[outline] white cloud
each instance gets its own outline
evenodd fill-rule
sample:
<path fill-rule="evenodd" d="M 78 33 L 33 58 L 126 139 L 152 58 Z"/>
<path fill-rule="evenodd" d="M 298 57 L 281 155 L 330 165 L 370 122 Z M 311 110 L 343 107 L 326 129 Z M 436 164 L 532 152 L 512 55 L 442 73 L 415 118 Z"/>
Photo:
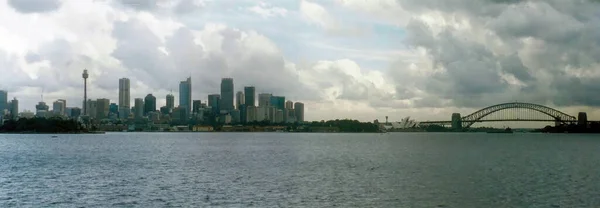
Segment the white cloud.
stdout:
<path fill-rule="evenodd" d="M 271 6 L 270 4 L 266 3 L 262 0 L 259 4 L 248 8 L 248 10 L 257 14 L 264 18 L 278 17 L 283 17 L 287 15 L 288 11 L 287 9 L 280 7 Z"/>

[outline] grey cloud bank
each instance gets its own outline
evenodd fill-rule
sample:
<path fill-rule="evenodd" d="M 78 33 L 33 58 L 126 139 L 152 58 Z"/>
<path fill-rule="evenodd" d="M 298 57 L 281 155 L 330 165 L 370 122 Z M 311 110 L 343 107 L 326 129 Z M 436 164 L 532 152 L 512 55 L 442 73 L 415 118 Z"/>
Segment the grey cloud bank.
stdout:
<path fill-rule="evenodd" d="M 177 84 L 187 76 L 192 76 L 194 99 L 206 100 L 206 95 L 218 92 L 220 77 L 234 77 L 236 91 L 247 85 L 255 85 L 258 91 L 286 95 L 291 99 L 307 102 L 307 116 L 318 119 L 326 116 L 367 118 L 396 113 L 416 112 L 431 115 L 430 108 L 479 108 L 494 104 L 516 100 L 556 106 L 600 106 L 597 93 L 600 88 L 600 4 L 596 1 L 583 0 L 563 1 L 556 0 L 544 1 L 493 0 L 483 1 L 455 0 L 440 1 L 434 0 L 375 0 L 371 1 L 339 0 L 334 9 L 360 12 L 371 15 L 373 24 L 400 23 L 392 26 L 405 30 L 406 36 L 398 38 L 408 47 L 402 49 L 415 56 L 410 58 L 402 56 L 388 63 L 388 68 L 376 70 L 357 63 L 351 59 L 337 60 L 313 60 L 303 63 L 287 60 L 276 37 L 267 37 L 247 26 L 235 27 L 227 24 L 227 19 L 216 21 L 211 19 L 208 5 L 218 3 L 214 1 L 170 0 L 118 0 L 101 3 L 102 7 L 93 3 L 96 15 L 88 17 L 68 9 L 80 6 L 71 1 L 37 0 L 16 1 L 9 0 L 7 5 L 15 11 L 14 18 L 32 18 L 34 12 L 50 26 L 40 29 L 54 37 L 18 52 L 8 43 L 0 42 L 0 62 L 3 66 L 0 87 L 29 96 L 37 96 L 38 92 L 33 88 L 43 88 L 53 98 L 67 97 L 78 103 L 76 94 L 82 85 L 80 75 L 83 68 L 90 69 L 91 96 L 114 99 L 119 77 L 129 77 L 132 81 L 132 99 L 154 91 L 159 99 L 165 97 L 159 94 L 177 88 Z M 91 23 L 101 23 L 92 36 L 71 28 L 49 24 L 61 15 L 85 19 Z M 323 4 L 323 9 L 300 11 L 292 7 L 285 16 L 298 15 L 302 12 L 315 12 L 326 19 L 308 18 L 307 28 L 316 22 L 323 35 L 331 36 L 326 24 L 331 19 L 344 20 L 326 12 L 329 4 Z M 178 21 L 180 15 L 197 15 L 198 21 L 205 21 L 199 30 Z M 345 34 L 340 37 L 361 41 L 359 36 Z M 286 25 L 286 17 L 278 17 Z M 369 35 L 378 35 L 372 30 Z M 312 0 L 311 5 L 320 3 Z"/>

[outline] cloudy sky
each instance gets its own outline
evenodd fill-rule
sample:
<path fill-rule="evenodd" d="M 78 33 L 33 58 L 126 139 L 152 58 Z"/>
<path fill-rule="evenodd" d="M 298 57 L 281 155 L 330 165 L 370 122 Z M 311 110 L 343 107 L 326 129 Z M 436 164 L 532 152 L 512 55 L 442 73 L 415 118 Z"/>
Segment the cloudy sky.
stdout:
<path fill-rule="evenodd" d="M 47 103 L 66 97 L 68 106 L 81 106 L 83 82 L 80 75 L 85 67 L 90 73 L 88 96 L 92 98 L 108 98 L 117 103 L 118 78 L 125 77 L 131 78 L 132 99 L 151 93 L 160 98 L 159 106 L 164 105 L 164 96 L 172 90 L 177 96 L 178 82 L 191 75 L 193 84 L 193 99 L 207 100 L 207 94 L 219 92 L 220 77 L 233 77 L 236 90 L 242 90 L 244 85 L 255 85 L 258 93 L 265 92 L 286 96 L 289 100 L 305 102 L 307 120 L 349 118 L 370 121 L 388 116 L 394 121 L 408 115 L 419 120 L 449 119 L 452 112 L 468 113 L 493 104 L 515 101 L 531 102 L 556 107 L 571 114 L 586 110 L 591 118 L 600 120 L 600 56 L 600 2 L 595 0 L 548 0 L 544 1 L 502 0 L 276 0 L 269 1 L 248 0 L 0 0 L 0 87 L 19 99 L 21 109 L 33 110 L 43 91 Z"/>

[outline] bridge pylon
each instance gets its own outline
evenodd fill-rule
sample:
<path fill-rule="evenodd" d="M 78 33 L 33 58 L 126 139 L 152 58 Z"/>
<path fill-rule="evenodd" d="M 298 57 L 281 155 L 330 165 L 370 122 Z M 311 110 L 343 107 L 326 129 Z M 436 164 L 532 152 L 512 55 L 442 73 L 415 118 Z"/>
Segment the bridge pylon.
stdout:
<path fill-rule="evenodd" d="M 455 130 L 461 130 L 462 128 L 462 118 L 460 113 L 453 113 L 451 119 L 451 128 Z"/>
<path fill-rule="evenodd" d="M 577 123 L 577 125 L 581 127 L 586 127 L 587 129 L 588 119 L 587 121 L 587 116 L 586 112 L 579 112 L 578 115 L 577 120 L 578 118 Z"/>

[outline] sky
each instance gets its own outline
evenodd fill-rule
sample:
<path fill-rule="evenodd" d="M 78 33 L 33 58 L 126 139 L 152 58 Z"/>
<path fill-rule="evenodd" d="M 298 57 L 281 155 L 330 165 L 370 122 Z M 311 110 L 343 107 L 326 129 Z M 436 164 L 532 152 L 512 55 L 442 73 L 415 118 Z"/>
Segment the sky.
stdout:
<path fill-rule="evenodd" d="M 218 93 L 221 77 L 233 77 L 236 92 L 249 85 L 255 86 L 258 93 L 270 93 L 305 103 L 305 120 L 321 120 L 350 118 L 363 121 L 384 120 L 386 115 L 392 121 L 408 116 L 418 120 L 449 120 L 453 111 L 465 115 L 494 104 L 517 101 L 551 106 L 572 115 L 584 110 L 590 119 L 600 120 L 600 2 L 595 0 L 548 0 L 544 1 L 502 0 L 276 0 L 270 1 L 248 0 L 0 0 L 0 89 L 9 91 L 9 98 L 16 97 L 22 110 L 34 110 L 35 104 L 41 100 L 50 103 L 57 99 L 67 99 L 67 106 L 81 106 L 83 94 L 82 70 L 89 70 L 88 98 L 107 98 L 117 103 L 119 78 L 126 77 L 131 80 L 131 98 L 141 98 L 150 92 L 158 98 L 158 106 L 164 105 L 166 95 L 172 91 L 177 98 L 178 83 L 192 76 L 192 97 L 206 102 L 208 94 Z"/>

